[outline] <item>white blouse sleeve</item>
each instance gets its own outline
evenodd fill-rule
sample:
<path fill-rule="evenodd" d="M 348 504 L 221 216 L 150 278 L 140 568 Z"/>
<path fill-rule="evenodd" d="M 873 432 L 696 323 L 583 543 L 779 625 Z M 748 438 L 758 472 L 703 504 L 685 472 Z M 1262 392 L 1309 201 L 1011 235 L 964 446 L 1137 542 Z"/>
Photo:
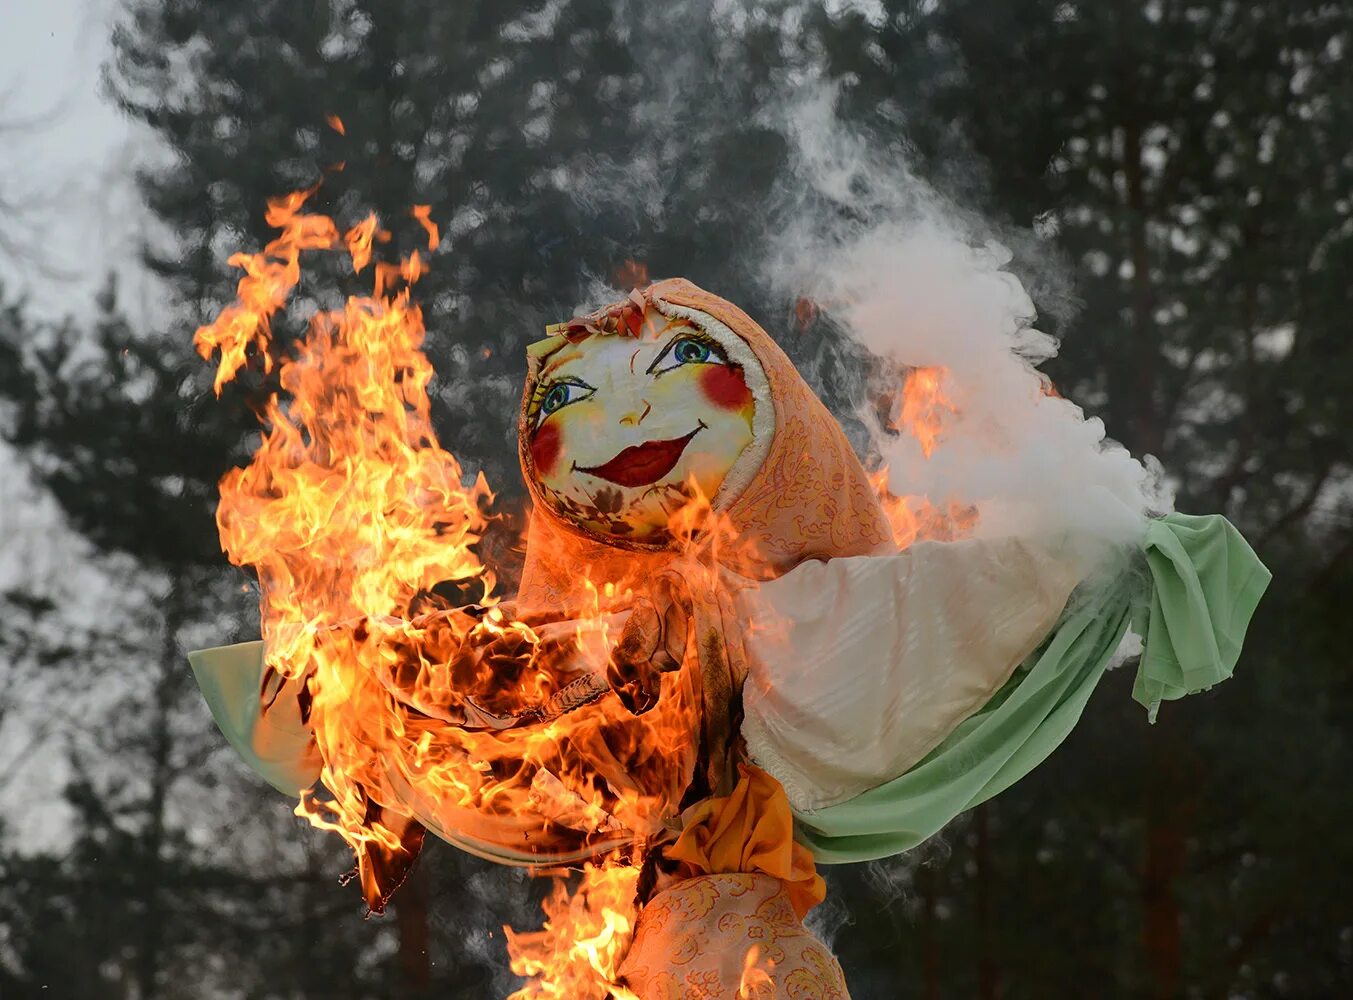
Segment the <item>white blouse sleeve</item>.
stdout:
<path fill-rule="evenodd" d="M 739 595 L 749 660 L 742 730 L 751 759 L 779 780 L 796 810 L 809 811 L 835 805 L 904 773 L 944 739 L 959 723 L 983 706 L 1054 626 L 1081 574 L 1075 562 L 1050 546 L 1009 538 L 917 543 L 899 554 L 812 561 Z"/>

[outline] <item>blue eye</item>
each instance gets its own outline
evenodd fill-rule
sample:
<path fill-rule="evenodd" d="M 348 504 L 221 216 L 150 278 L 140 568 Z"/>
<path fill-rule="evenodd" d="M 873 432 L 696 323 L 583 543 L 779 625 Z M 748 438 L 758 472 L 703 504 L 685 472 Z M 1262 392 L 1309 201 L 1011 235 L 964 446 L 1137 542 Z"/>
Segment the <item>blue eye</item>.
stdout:
<path fill-rule="evenodd" d="M 717 363 L 728 364 L 727 358 L 718 346 L 690 336 L 682 336 L 673 341 L 662 353 L 648 370 L 650 374 L 658 375 L 684 365 Z"/>
<path fill-rule="evenodd" d="M 540 408 L 541 417 L 547 416 L 570 404 L 583 400 L 596 392 L 594 388 L 581 382 L 567 381 L 557 383 L 550 388 L 541 399 Z"/>
<path fill-rule="evenodd" d="M 673 349 L 673 355 L 676 361 L 681 364 L 708 362 L 712 353 L 709 345 L 698 341 L 684 338 L 677 341 Z"/>

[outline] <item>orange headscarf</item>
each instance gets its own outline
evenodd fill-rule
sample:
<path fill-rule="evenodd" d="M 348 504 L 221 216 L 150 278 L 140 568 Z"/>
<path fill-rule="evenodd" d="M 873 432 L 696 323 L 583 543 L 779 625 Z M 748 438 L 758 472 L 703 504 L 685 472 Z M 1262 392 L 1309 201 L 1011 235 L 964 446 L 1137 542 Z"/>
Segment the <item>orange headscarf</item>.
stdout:
<path fill-rule="evenodd" d="M 742 857 L 718 847 L 733 829 L 789 829 L 787 802 L 778 821 L 765 819 L 767 796 L 737 793 L 741 685 L 746 674 L 741 621 L 730 596 L 737 588 L 779 576 L 805 560 L 890 552 L 895 548 L 888 522 L 865 472 L 839 426 L 771 337 L 738 307 L 681 279 L 669 279 L 632 292 L 627 299 L 555 327 L 555 336 L 531 348 L 519 430 L 519 452 L 524 478 L 534 503 L 515 615 L 573 618 L 661 601 L 679 602 L 689 625 L 680 671 L 661 680 L 661 702 L 649 713 L 636 717 L 605 701 L 579 710 L 595 717 L 569 731 L 567 753 L 611 789 L 633 789 L 663 814 L 668 831 L 675 830 L 677 813 L 713 796 L 722 804 L 688 815 L 693 825 L 725 832 L 687 841 L 682 861 L 699 869 L 699 858 Z M 670 543 L 640 543 L 600 534 L 550 508 L 533 469 L 526 414 L 543 361 L 568 342 L 595 335 L 634 335 L 649 305 L 661 312 L 741 340 L 764 373 L 764 398 L 757 398 L 765 433 L 750 446 L 761 460 L 712 498 L 708 533 L 698 528 Z M 523 854 L 541 862 L 584 856 L 589 847 L 608 850 L 622 831 L 588 833 L 570 830 L 518 810 L 508 815 L 484 815 L 413 800 L 412 788 L 385 788 L 377 798 L 408 811 L 452 842 L 503 861 Z M 635 837 L 653 842 L 655 815 L 630 827 Z M 372 889 L 369 898 L 402 876 L 402 870 Z"/>
<path fill-rule="evenodd" d="M 728 794 L 736 777 L 734 742 L 746 664 L 741 640 L 742 626 L 729 595 L 749 581 L 775 578 L 805 560 L 894 552 L 893 536 L 877 495 L 840 426 L 767 332 L 734 304 L 678 277 L 633 290 L 627 298 L 552 328 L 555 336 L 532 347 L 519 427 L 519 453 L 524 479 L 534 501 L 517 609 L 568 616 L 582 609 L 610 610 L 657 591 L 679 595 L 691 619 L 686 660 L 698 660 L 697 677 L 703 711 L 698 738 L 704 760 L 705 792 Z M 756 407 L 771 407 L 773 420 L 762 422 L 769 439 L 752 442 L 762 460 L 711 499 L 707 538 L 697 529 L 692 536 L 666 543 L 635 542 L 599 533 L 552 509 L 539 486 L 532 459 L 528 407 L 545 360 L 568 343 L 598 335 L 637 335 L 645 308 L 649 308 L 743 341 L 764 374 L 765 398 L 756 399 Z M 606 582 L 615 585 L 613 598 L 597 592 Z"/>
<path fill-rule="evenodd" d="M 594 335 L 637 333 L 633 317 L 649 304 L 667 315 L 678 315 L 699 326 L 717 322 L 741 339 L 759 362 L 769 386 L 769 400 L 757 399 L 756 405 L 773 407 L 773 429 L 764 460 L 734 495 L 712 498 L 729 543 L 718 547 L 717 559 L 726 569 L 757 581 L 777 577 L 803 561 L 894 551 L 893 537 L 876 493 L 842 429 L 771 337 L 739 307 L 681 278 L 671 278 L 635 290 L 628 298 L 560 325 L 554 338 L 533 347 L 524 394 L 518 441 L 523 476 L 534 503 L 518 600 L 521 608 L 560 610 L 573 608 L 592 599 L 580 567 L 591 581 L 622 584 L 650 579 L 673 561 L 671 545 L 636 543 L 598 533 L 565 518 L 550 508 L 539 487 L 529 447 L 530 423 L 525 416 L 543 360 L 566 343 Z"/>

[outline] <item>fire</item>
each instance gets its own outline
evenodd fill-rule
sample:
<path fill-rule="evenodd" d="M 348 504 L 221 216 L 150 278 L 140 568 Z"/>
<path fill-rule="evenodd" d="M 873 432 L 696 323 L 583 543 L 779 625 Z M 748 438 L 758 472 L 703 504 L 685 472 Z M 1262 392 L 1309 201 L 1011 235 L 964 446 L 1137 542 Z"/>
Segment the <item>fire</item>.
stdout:
<path fill-rule="evenodd" d="M 766 959 L 763 967 L 758 962 L 760 955 L 760 947 L 754 944 L 748 951 L 744 958 L 738 993 L 737 1000 L 771 1000 L 774 996 L 774 986 L 770 973 L 774 968 L 774 960 Z"/>
<path fill-rule="evenodd" d="M 425 231 L 428 237 L 428 251 L 435 251 L 440 242 L 440 228 L 430 219 L 431 205 L 414 205 L 410 214 L 418 221 Z"/>
<path fill-rule="evenodd" d="M 884 469 L 870 476 L 890 523 L 895 541 L 899 548 L 905 548 L 918 541 L 950 541 L 969 536 L 978 522 L 978 513 L 975 507 L 951 500 L 940 507 L 923 496 L 896 496 L 888 490 L 888 470 Z"/>
<path fill-rule="evenodd" d="M 332 219 L 303 210 L 313 188 L 270 201 L 267 220 L 279 233 L 261 252 L 230 257 L 243 272 L 236 301 L 195 334 L 195 346 L 205 359 L 217 354 L 216 393 L 248 366 L 275 375 L 279 389 L 261 406 L 262 439 L 249 464 L 223 477 L 217 519 L 223 548 L 233 563 L 254 569 L 260 582 L 262 631 L 270 670 L 305 683 L 308 717 L 322 759 L 321 790 L 304 796 L 296 811 L 318 827 L 335 830 L 365 862 L 362 885 L 373 910 L 385 905 L 376 872 L 399 857 L 412 824 L 390 807 L 398 805 L 453 842 L 521 864 L 589 857 L 651 837 L 676 810 L 694 768 L 699 694 L 681 674 L 663 674 L 657 707 L 633 716 L 599 679 L 627 594 L 609 581 L 593 586 L 593 604 L 564 624 L 518 621 L 497 605 L 494 576 L 476 549 L 492 517 L 493 494 L 482 477 L 468 477 L 434 432 L 427 389 L 434 373 L 423 351 L 424 320 L 409 291 L 427 267 L 416 252 L 396 262 L 373 261 L 375 245 L 390 240 L 373 216 L 342 232 Z M 528 996 L 579 996 L 612 973 L 633 924 L 634 870 L 615 864 L 586 870 L 579 895 L 552 897 L 546 936 L 572 943 L 555 954 L 532 949 L 540 937 L 518 935 L 516 964 L 543 979 Z M 273 342 L 273 322 L 300 281 L 303 253 L 346 252 L 356 272 L 372 272 L 373 292 L 313 317 L 305 336 L 287 350 Z M 431 594 L 433 586 L 449 582 L 469 592 L 480 609 L 452 609 Z M 412 211 L 434 247 L 440 237 L 424 205 Z M 581 701 L 593 701 L 586 713 L 565 711 Z"/>
<path fill-rule="evenodd" d="M 911 433 L 919 442 L 924 455 L 928 458 L 932 455 L 940 434 L 945 415 L 957 412 L 941 387 L 948 370 L 937 367 L 915 367 L 907 373 L 901 396 L 901 409 L 898 428 Z"/>
<path fill-rule="evenodd" d="M 392 240 L 373 215 L 342 231 L 331 218 L 304 210 L 313 188 L 270 201 L 266 219 L 279 233 L 261 252 L 230 257 L 243 272 L 235 301 L 195 334 L 194 344 L 204 359 L 217 356 L 216 393 L 250 366 L 275 379 L 276 388 L 259 407 L 262 439 L 249 464 L 223 477 L 217 519 L 222 545 L 232 562 L 257 573 L 268 669 L 302 685 L 304 709 L 322 760 L 320 789 L 303 796 L 296 813 L 341 835 L 362 861 L 363 892 L 377 912 L 385 903 L 382 879 L 421 831 L 400 809 L 459 846 L 519 864 L 568 863 L 643 844 L 660 835 L 692 779 L 698 741 L 699 691 L 685 673 L 661 674 L 655 708 L 635 716 L 607 686 L 603 674 L 629 594 L 622 585 L 579 565 L 593 599 L 566 621 L 519 620 L 497 600 L 493 570 L 481 559 L 479 544 L 494 517 L 492 492 L 482 476 L 469 477 L 434 432 L 427 389 L 434 371 L 423 353 L 424 319 L 410 292 L 428 266 L 416 251 L 395 262 L 377 260 L 377 247 Z M 517 998 L 633 996 L 613 980 L 634 928 L 637 870 L 611 853 L 608 862 L 583 867 L 581 887 L 571 895 L 561 880 L 545 905 L 545 929 L 509 936 L 512 968 L 535 979 Z M 301 280 L 304 253 L 346 253 L 356 274 L 370 271 L 373 292 L 312 316 L 306 334 L 292 345 L 274 343 L 273 324 Z M 953 537 L 972 528 L 974 511 L 888 494 L 886 470 L 875 479 L 902 545 L 921 537 Z M 916 369 L 903 387 L 898 428 L 915 434 L 928 457 L 954 407 L 943 393 L 943 370 Z M 730 543 L 705 498 L 696 495 L 672 520 L 679 549 Z M 451 608 L 433 590 L 449 582 L 470 595 L 476 607 Z M 434 249 L 441 237 L 426 205 L 411 211 Z M 743 973 L 744 994 L 753 996 L 765 974 L 752 955 Z"/>
<path fill-rule="evenodd" d="M 625 291 L 644 286 L 649 283 L 648 269 L 646 263 L 628 258 L 612 270 L 612 285 Z"/>
<path fill-rule="evenodd" d="M 976 508 L 953 499 L 938 505 L 923 495 L 894 495 L 889 488 L 889 469 L 885 466 L 870 477 L 891 525 L 895 541 L 901 549 L 921 540 L 953 540 L 970 534 L 979 519 Z M 929 459 L 938 445 L 946 420 L 958 414 L 958 410 L 945 391 L 948 372 L 944 367 L 914 367 L 907 372 L 899 398 L 893 402 L 894 419 L 890 423 L 890 429 L 913 436 L 919 443 L 924 457 Z"/>
<path fill-rule="evenodd" d="M 608 862 L 601 865 L 585 864 L 580 888 L 570 895 L 563 878 L 558 879 L 543 906 L 547 917 L 542 931 L 519 933 L 506 926 L 512 972 L 536 979 L 510 996 L 508 1000 L 634 1000 L 638 996 L 617 982 L 619 968 L 632 937 L 638 916 L 634 900 L 639 869 L 619 862 Z"/>

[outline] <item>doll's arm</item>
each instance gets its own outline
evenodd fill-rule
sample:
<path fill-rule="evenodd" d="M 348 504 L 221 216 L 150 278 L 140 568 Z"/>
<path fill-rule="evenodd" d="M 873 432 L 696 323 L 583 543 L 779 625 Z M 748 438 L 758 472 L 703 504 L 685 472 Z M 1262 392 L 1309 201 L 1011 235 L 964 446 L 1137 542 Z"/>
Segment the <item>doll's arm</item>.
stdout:
<path fill-rule="evenodd" d="M 295 797 L 313 785 L 320 775 L 321 761 L 313 736 L 306 723 L 302 697 L 303 681 L 288 680 L 267 669 L 261 640 L 189 652 L 189 662 L 218 727 L 249 766 L 278 790 Z"/>
<path fill-rule="evenodd" d="M 189 652 L 189 662 L 218 727 L 249 766 L 273 786 L 294 796 L 317 781 L 322 762 L 309 725 L 307 679 L 287 679 L 266 667 L 262 640 Z M 563 689 L 538 710 L 511 715 L 479 707 L 472 695 L 454 707 L 434 704 L 414 695 L 418 686 L 407 677 L 402 685 L 396 676 L 379 678 L 391 693 L 410 708 L 473 729 L 499 729 L 542 720 L 542 713 L 562 714 L 611 690 L 606 679 L 611 649 L 624 630 L 626 615 L 613 615 L 595 622 L 537 623 L 534 630 L 539 640 L 534 655 L 568 680 Z M 529 653 L 507 641 L 486 640 L 461 643 L 446 658 L 474 659 L 476 664 Z M 439 617 L 470 614 L 466 610 L 428 615 L 420 623 L 428 627 Z M 354 624 L 334 627 L 351 630 Z"/>
<path fill-rule="evenodd" d="M 750 671 L 744 690 L 745 717 L 742 729 L 751 758 L 782 782 L 795 809 L 808 811 L 836 804 L 904 773 L 990 698 L 1053 628 L 1081 574 L 1078 563 L 1052 544 L 1009 538 L 918 543 L 896 555 L 809 562 L 739 598 L 749 627 L 747 642 Z"/>
<path fill-rule="evenodd" d="M 389 648 L 395 655 L 389 670 L 378 675 L 378 680 L 398 702 L 419 713 L 467 730 L 502 730 L 546 722 L 579 708 L 612 690 L 606 676 L 611 652 L 626 623 L 627 613 L 605 615 L 593 620 L 562 620 L 519 623 L 499 612 L 488 623 L 467 627 L 463 611 L 433 613 L 414 620 L 408 633 L 389 639 Z M 519 692 L 525 678 L 531 678 L 530 688 L 549 686 L 552 693 L 541 702 L 529 704 L 501 697 Z"/>

